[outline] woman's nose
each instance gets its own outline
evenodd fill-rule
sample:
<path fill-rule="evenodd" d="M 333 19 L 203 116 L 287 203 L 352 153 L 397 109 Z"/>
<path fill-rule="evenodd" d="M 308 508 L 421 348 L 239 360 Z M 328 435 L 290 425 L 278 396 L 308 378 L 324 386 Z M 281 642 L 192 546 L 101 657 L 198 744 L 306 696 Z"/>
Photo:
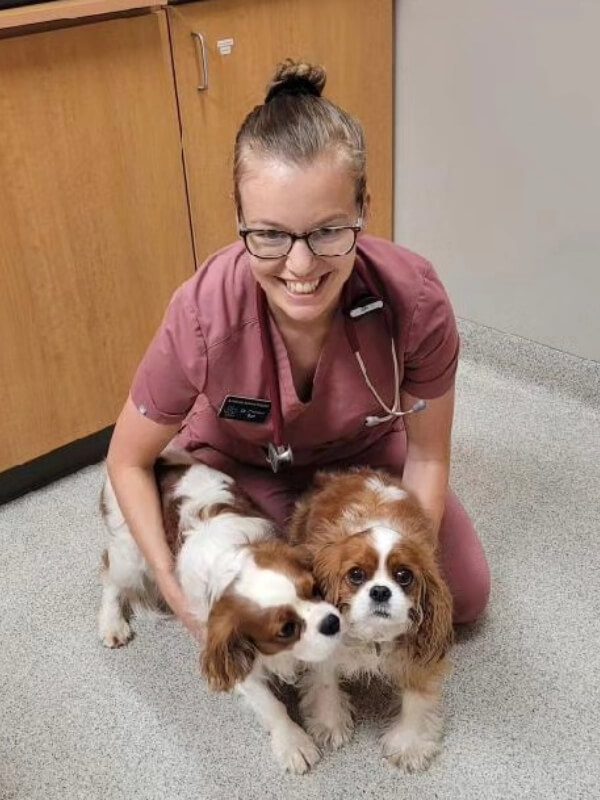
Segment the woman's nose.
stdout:
<path fill-rule="evenodd" d="M 301 278 L 311 273 L 313 269 L 314 259 L 314 255 L 307 244 L 306 240 L 301 239 L 297 239 L 294 243 L 288 255 L 286 264 L 290 272 L 296 277 Z"/>

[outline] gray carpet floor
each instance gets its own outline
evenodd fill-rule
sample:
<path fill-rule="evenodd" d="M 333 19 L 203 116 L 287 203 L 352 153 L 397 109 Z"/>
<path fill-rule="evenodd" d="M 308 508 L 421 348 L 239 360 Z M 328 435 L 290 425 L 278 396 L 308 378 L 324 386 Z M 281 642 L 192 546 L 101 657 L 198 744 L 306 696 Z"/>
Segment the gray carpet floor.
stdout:
<path fill-rule="evenodd" d="M 209 694 L 198 675 L 194 645 L 172 620 L 145 619 L 137 623 L 138 637 L 127 647 L 111 653 L 96 638 L 95 617 L 99 595 L 98 564 L 105 536 L 96 505 L 102 468 L 94 466 L 0 508 L 0 797 L 4 800 L 96 800 L 218 800 L 222 798 L 332 798 L 390 798 L 506 800 L 529 798 L 600 798 L 600 571 L 598 522 L 600 518 L 600 366 L 462 321 L 463 354 L 459 375 L 452 483 L 476 522 L 491 564 L 494 582 L 491 603 L 483 623 L 459 633 L 445 699 L 447 720 L 443 753 L 425 774 L 407 776 L 394 771 L 381 761 L 376 740 L 379 691 L 361 692 L 361 722 L 354 740 L 340 752 L 327 755 L 310 776 L 282 776 L 273 762 L 267 737 L 240 698 Z"/>

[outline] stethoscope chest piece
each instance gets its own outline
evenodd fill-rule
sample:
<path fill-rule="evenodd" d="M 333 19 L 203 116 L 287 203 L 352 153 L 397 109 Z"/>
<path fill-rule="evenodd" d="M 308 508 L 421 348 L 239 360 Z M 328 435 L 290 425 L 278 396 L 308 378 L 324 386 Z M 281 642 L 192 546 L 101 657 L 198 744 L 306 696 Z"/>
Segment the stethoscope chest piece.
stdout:
<path fill-rule="evenodd" d="M 293 462 L 293 455 L 291 447 L 288 445 L 277 445 L 273 443 L 269 443 L 267 447 L 267 455 L 266 460 L 270 465 L 273 472 L 277 473 L 282 465 L 291 465 Z"/>

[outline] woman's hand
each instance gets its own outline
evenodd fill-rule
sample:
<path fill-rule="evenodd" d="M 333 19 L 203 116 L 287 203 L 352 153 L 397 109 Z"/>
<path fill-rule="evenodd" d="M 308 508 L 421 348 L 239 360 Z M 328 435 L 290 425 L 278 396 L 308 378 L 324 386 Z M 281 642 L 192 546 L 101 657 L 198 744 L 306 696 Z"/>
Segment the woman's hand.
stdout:
<path fill-rule="evenodd" d="M 172 570 L 165 569 L 159 572 L 155 572 L 155 579 L 163 597 L 175 615 L 186 628 L 195 640 L 201 645 L 205 644 L 206 629 L 206 625 L 199 620 L 190 609 L 187 599 L 177 579 Z"/>

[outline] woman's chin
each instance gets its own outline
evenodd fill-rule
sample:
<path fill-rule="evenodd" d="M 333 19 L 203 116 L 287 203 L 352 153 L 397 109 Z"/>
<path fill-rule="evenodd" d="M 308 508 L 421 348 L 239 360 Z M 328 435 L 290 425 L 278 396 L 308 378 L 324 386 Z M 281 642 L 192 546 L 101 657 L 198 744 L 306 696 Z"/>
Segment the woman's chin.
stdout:
<path fill-rule="evenodd" d="M 331 317 L 337 303 L 338 297 L 331 297 L 331 292 L 322 292 L 318 290 L 313 294 L 294 294 L 285 288 L 279 287 L 276 296 L 272 298 L 272 305 L 289 320 L 297 323 L 310 324 Z"/>
<path fill-rule="evenodd" d="M 305 305 L 301 306 L 291 304 L 279 305 L 279 310 L 283 317 L 290 322 L 300 325 L 311 326 L 330 318 L 332 314 L 331 308 L 324 304 Z"/>

